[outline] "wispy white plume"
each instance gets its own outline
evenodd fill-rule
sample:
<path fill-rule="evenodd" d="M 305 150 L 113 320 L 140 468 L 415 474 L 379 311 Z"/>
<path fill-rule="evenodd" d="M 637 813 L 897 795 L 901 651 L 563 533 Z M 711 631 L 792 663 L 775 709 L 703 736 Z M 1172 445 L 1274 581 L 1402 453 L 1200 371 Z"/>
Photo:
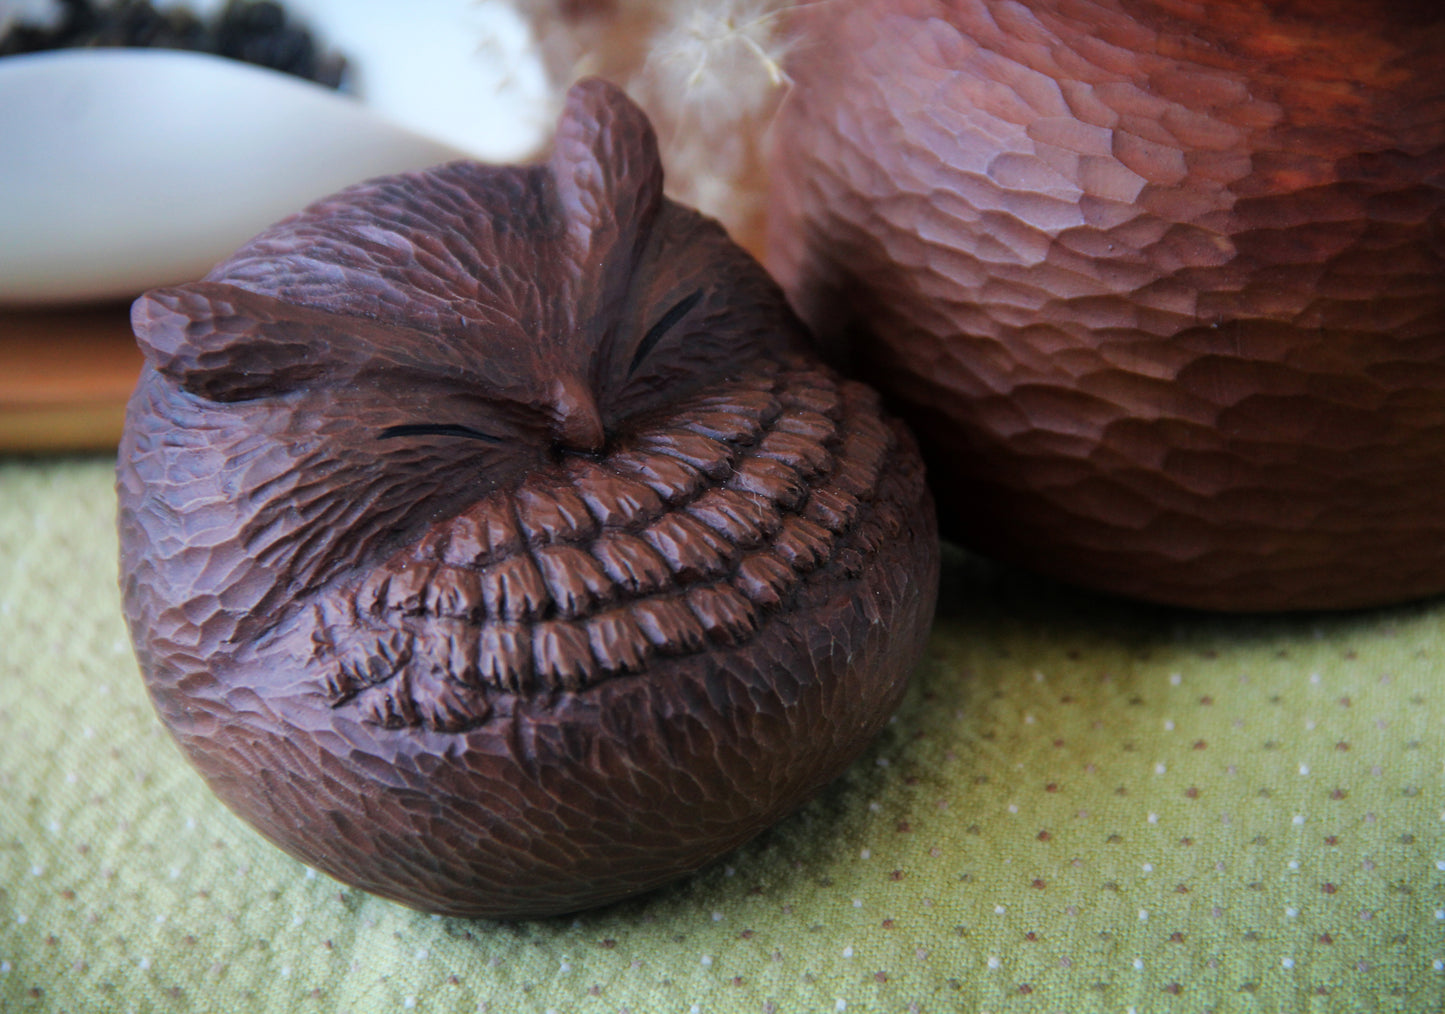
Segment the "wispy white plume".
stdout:
<path fill-rule="evenodd" d="M 799 0 L 513 0 L 533 25 L 560 97 L 575 78 L 593 73 L 621 84 L 648 113 L 658 131 L 670 194 L 720 219 L 741 242 L 757 250 L 761 236 L 765 178 L 762 161 L 763 138 L 769 122 L 789 83 L 784 67 L 789 41 L 787 13 Z"/>

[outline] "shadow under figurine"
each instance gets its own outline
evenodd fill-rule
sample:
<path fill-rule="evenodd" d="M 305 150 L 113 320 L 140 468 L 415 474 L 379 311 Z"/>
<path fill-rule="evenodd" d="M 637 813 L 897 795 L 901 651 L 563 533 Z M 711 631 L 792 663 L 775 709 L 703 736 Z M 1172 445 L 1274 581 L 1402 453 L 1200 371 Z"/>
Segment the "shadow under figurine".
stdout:
<path fill-rule="evenodd" d="M 136 303 L 132 321 L 148 363 L 130 406 L 118 467 L 123 602 L 141 667 L 159 715 L 218 796 L 287 852 L 345 882 L 427 911 L 470 917 L 531 917 L 576 910 L 644 891 L 701 867 L 783 817 L 852 762 L 893 712 L 928 635 L 939 568 L 933 510 L 913 441 L 867 389 L 823 367 L 774 283 L 715 223 L 664 198 L 654 136 L 642 113 L 613 86 L 589 80 L 571 91 L 549 163 L 521 169 L 459 163 L 359 184 L 270 228 L 199 282 L 150 292 Z"/>

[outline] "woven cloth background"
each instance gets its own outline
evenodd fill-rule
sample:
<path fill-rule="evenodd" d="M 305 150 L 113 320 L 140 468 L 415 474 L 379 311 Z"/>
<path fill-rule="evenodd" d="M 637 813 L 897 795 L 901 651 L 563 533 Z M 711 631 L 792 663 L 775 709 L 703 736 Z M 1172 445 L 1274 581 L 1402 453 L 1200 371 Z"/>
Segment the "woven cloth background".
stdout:
<path fill-rule="evenodd" d="M 430 918 L 343 887 L 273 850 L 210 796 L 152 716 L 118 615 L 110 462 L 93 459 L 0 462 L 0 1009 L 7 1011 L 795 1011 L 1438 1011 L 1445 1007 L 1445 603 L 1341 616 L 1218 618 L 1102 600 L 950 554 L 942 606 L 928 658 L 888 733 L 842 779 L 798 814 L 715 866 L 667 891 L 575 918 L 504 924 Z"/>

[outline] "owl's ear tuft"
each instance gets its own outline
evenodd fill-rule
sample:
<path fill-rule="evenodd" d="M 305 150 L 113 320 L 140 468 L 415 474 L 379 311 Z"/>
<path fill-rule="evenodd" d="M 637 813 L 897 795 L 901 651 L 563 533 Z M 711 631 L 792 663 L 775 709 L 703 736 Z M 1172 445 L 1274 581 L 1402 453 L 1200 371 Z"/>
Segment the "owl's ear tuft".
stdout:
<path fill-rule="evenodd" d="M 662 203 L 663 175 L 656 136 L 644 112 L 619 87 L 596 77 L 579 81 L 570 89 L 558 127 L 550 166 L 574 242 L 581 250 L 596 250 L 646 232 Z"/>
<path fill-rule="evenodd" d="M 223 283 L 203 282 L 153 290 L 138 298 L 131 308 L 132 326 L 144 356 L 157 371 L 191 393 L 217 402 L 233 402 L 282 394 L 322 375 L 328 369 L 328 344 L 315 328 L 297 321 L 298 309 L 265 296 Z"/>

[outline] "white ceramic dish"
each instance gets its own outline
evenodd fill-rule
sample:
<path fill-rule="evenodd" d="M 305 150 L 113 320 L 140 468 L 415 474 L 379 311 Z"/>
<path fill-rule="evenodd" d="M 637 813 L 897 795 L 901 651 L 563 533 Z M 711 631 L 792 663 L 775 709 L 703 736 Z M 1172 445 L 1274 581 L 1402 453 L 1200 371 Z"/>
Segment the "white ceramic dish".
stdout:
<path fill-rule="evenodd" d="M 489 0 L 418 0 L 401 7 L 354 0 L 291 0 L 286 7 L 325 47 L 346 54 L 350 77 L 365 104 L 292 77 L 210 56 L 157 50 L 73 50 L 0 59 L 0 308 L 130 297 L 152 286 L 198 277 L 256 232 L 319 197 L 371 176 L 414 169 L 459 157 L 505 162 L 523 160 L 545 140 L 551 113 L 546 81 L 524 24 L 509 6 Z M 189 5 L 202 14 L 213 13 L 220 0 L 195 0 Z"/>
<path fill-rule="evenodd" d="M 215 57 L 171 51 L 91 50 L 48 53 L 0 59 L 0 278 L 0 303 L 33 304 L 128 296 L 152 285 L 196 277 L 265 225 L 336 189 L 370 176 L 427 166 L 465 155 L 457 149 L 393 125 L 357 102 L 296 78 Z"/>

